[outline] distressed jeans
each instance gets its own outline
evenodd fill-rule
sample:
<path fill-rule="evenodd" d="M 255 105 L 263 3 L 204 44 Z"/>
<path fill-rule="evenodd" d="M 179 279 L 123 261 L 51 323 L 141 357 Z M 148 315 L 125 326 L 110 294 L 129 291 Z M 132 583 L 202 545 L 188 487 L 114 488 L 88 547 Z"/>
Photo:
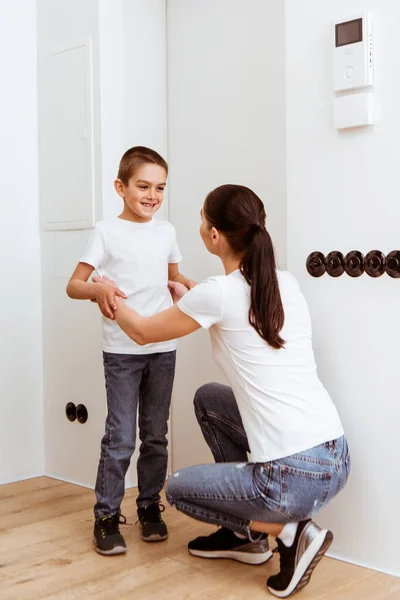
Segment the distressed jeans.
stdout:
<path fill-rule="evenodd" d="M 136 504 L 141 507 L 160 500 L 159 493 L 165 482 L 168 461 L 167 442 L 168 421 L 175 367 L 176 351 L 141 355 L 103 353 L 108 411 L 106 421 L 105 434 L 101 443 L 101 452 L 95 489 L 97 501 L 94 510 L 96 519 L 111 515 L 120 514 L 120 507 L 125 491 L 125 477 L 136 443 L 136 427 L 138 419 L 139 435 L 141 442 L 137 464 L 138 484 L 139 493 Z"/>
<path fill-rule="evenodd" d="M 248 463 L 249 446 L 235 398 L 230 387 L 215 383 L 202 386 L 197 392 L 194 400 L 195 412 L 204 437 L 217 463 L 183 468 L 170 477 L 166 490 L 168 502 L 179 510 L 198 520 L 225 527 L 246 535 L 250 535 L 250 520 L 275 523 L 298 522 L 312 517 L 344 487 L 350 470 L 350 457 L 346 440 L 343 436 L 297 454 L 265 463 Z"/>

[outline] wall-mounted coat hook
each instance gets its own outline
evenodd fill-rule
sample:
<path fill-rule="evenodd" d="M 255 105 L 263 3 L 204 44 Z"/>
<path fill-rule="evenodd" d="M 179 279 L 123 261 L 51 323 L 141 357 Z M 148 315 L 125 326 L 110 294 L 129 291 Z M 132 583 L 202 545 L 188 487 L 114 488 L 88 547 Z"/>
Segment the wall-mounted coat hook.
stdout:
<path fill-rule="evenodd" d="M 362 253 L 356 250 L 348 252 L 344 260 L 344 264 L 345 270 L 348 275 L 352 277 L 357 277 L 361 276 L 364 272 L 364 257 Z"/>
<path fill-rule="evenodd" d="M 307 259 L 306 263 L 306 267 L 309 274 L 314 277 L 320 277 L 325 273 L 326 269 L 325 256 L 321 252 L 315 251 L 310 254 Z"/>
<path fill-rule="evenodd" d="M 381 251 L 377 250 L 373 250 L 368 253 L 365 258 L 365 272 L 371 277 L 376 278 L 381 276 L 385 271 L 386 264 L 386 260 L 385 256 Z"/>
<path fill-rule="evenodd" d="M 87 409 L 84 404 L 79 404 L 76 408 L 76 416 L 79 423 L 83 424 L 87 421 L 88 417 L 88 413 Z"/>
<path fill-rule="evenodd" d="M 77 416 L 76 411 L 76 407 L 74 403 L 70 402 L 69 401 L 66 405 L 65 410 L 65 414 L 68 420 L 72 422 L 75 421 L 75 420 Z"/>
<path fill-rule="evenodd" d="M 342 253 L 338 251 L 332 251 L 327 255 L 326 260 L 326 270 L 328 274 L 332 277 L 337 277 L 341 276 L 344 272 L 344 258 Z"/>
<path fill-rule="evenodd" d="M 386 257 L 384 253 L 378 250 L 369 251 L 365 258 L 360 251 L 352 250 L 346 254 L 345 259 L 340 251 L 331 251 L 326 257 L 320 252 L 312 252 L 308 257 L 306 263 L 307 270 L 310 275 L 314 277 L 320 277 L 326 272 L 333 277 L 339 277 L 345 272 L 351 277 L 358 277 L 365 273 L 374 278 L 382 276 L 386 272 L 391 278 L 400 278 L 400 250 L 393 250 Z"/>
<path fill-rule="evenodd" d="M 387 255 L 386 260 L 386 273 L 391 277 L 396 278 L 400 278 L 400 250 L 394 250 Z"/>

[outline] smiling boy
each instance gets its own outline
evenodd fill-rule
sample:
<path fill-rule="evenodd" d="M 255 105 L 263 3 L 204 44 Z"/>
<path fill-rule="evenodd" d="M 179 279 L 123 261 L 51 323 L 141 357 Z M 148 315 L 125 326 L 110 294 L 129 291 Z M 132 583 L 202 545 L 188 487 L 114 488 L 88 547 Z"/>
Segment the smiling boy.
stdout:
<path fill-rule="evenodd" d="M 124 202 L 123 212 L 116 218 L 97 223 L 84 252 L 67 286 L 67 294 L 73 299 L 88 299 L 96 301 L 103 315 L 103 359 L 105 374 L 108 411 L 95 489 L 97 501 L 94 508 L 95 520 L 93 539 L 97 552 L 107 555 L 125 553 L 126 545 L 119 529 L 125 477 L 135 447 L 137 413 L 141 443 L 137 466 L 139 495 L 136 499 L 142 539 L 146 541 L 162 541 L 168 537 L 167 528 L 161 516 L 160 491 L 165 481 L 167 466 L 167 425 L 175 369 L 176 345 L 174 340 L 141 346 L 132 341 L 119 327 L 114 319 L 115 296 L 126 298 L 127 304 L 144 316 L 151 316 L 168 308 L 173 304 L 167 281 L 179 282 L 190 288 L 196 284 L 179 273 L 178 264 L 182 258 L 177 243 L 175 229 L 169 222 L 152 219 L 162 205 L 169 167 L 164 159 L 153 150 L 143 147 L 133 147 L 123 155 L 114 187 Z M 95 283 L 87 281 L 95 269 L 100 276 L 107 276 L 115 282 L 114 287 L 99 280 Z"/>

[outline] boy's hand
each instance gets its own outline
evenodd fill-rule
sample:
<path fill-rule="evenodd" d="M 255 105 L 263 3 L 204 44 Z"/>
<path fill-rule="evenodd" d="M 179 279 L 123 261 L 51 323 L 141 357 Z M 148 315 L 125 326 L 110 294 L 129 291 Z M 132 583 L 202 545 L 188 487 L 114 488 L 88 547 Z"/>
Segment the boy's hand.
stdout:
<path fill-rule="evenodd" d="M 181 283 L 179 282 L 170 281 L 169 280 L 168 285 L 172 298 L 174 304 L 175 304 L 189 291 L 187 287 Z"/>
<path fill-rule="evenodd" d="M 96 286 L 96 301 L 103 315 L 108 318 L 114 321 L 114 312 L 117 308 L 115 300 L 116 296 L 126 299 L 127 297 L 125 293 L 120 290 L 114 282 L 105 276 L 101 277 L 93 277 L 92 281 Z"/>

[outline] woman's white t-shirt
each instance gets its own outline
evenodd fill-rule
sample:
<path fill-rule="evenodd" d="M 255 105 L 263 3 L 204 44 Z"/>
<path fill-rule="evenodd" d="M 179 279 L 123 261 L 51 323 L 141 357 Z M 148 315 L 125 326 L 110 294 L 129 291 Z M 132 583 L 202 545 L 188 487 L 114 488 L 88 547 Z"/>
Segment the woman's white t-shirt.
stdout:
<path fill-rule="evenodd" d="M 280 335 L 285 342 L 284 348 L 277 350 L 268 345 L 249 323 L 250 288 L 240 271 L 236 270 L 229 275 L 212 277 L 197 286 L 185 295 L 178 303 L 179 309 L 210 331 L 214 359 L 229 381 L 236 399 L 248 439 L 252 460 L 256 462 L 267 462 L 300 452 L 343 435 L 343 428 L 337 411 L 329 395 L 318 378 L 312 345 L 311 321 L 307 305 L 295 278 L 286 271 L 276 271 L 286 320 Z"/>
<path fill-rule="evenodd" d="M 80 261 L 92 265 L 100 276 L 107 275 L 127 296 L 126 304 L 144 316 L 151 316 L 172 306 L 172 299 L 168 287 L 168 264 L 181 262 L 182 258 L 178 246 L 174 227 L 168 222 L 154 219 L 145 223 L 137 223 L 117 218 L 98 222 L 89 239 Z M 139 346 L 123 332 L 115 321 L 103 317 L 103 351 L 120 354 L 147 354 L 175 350 L 177 343 L 173 340 Z"/>

